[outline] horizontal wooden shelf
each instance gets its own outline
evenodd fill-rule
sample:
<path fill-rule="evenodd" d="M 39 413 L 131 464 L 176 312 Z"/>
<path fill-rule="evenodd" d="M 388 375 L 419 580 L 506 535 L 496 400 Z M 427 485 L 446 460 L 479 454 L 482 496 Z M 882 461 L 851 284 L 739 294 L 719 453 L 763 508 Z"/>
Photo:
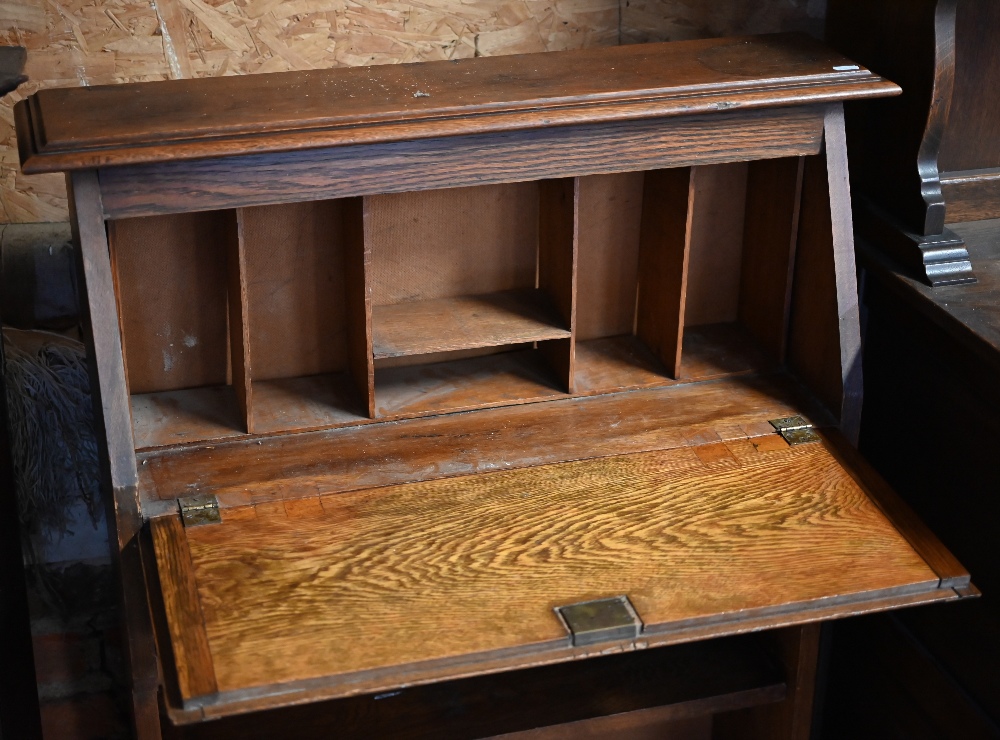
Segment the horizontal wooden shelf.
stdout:
<path fill-rule="evenodd" d="M 136 449 L 141 449 L 183 444 L 246 435 L 245 422 L 240 414 L 235 392 L 231 386 L 211 386 L 172 391 L 131 395 L 134 445 Z"/>
<path fill-rule="evenodd" d="M 411 302 L 372 307 L 373 355 L 377 359 L 517 344 L 570 337 L 570 331 L 562 325 L 562 321 L 548 297 L 541 290 L 529 289 L 480 295 Z"/>
<path fill-rule="evenodd" d="M 551 370 L 544 363 L 537 350 L 527 349 L 423 365 L 375 369 L 375 404 L 377 417 L 411 416 L 532 402 L 563 397 L 567 394 L 560 389 Z"/>
<path fill-rule="evenodd" d="M 348 373 L 328 374 L 253 382 L 253 419 L 254 433 L 263 434 L 310 429 L 338 427 L 367 421 L 364 405 Z"/>
<path fill-rule="evenodd" d="M 231 714 L 252 696 L 257 706 L 290 702 L 298 690 L 316 699 L 398 686 L 459 676 L 468 672 L 568 660 L 631 646 L 629 638 L 575 648 L 553 610 L 558 606 L 626 594 L 643 622 L 641 642 L 651 646 L 778 625 L 955 596 L 861 487 L 839 452 L 826 441 L 791 447 L 775 434 L 765 443 L 715 442 L 677 451 L 651 451 L 371 489 L 301 500 L 297 505 L 224 508 L 222 524 L 183 528 L 176 516 L 153 519 L 153 533 L 162 586 L 174 599 L 165 612 L 174 644 L 203 645 L 205 658 L 181 666 L 190 687 L 205 686 L 208 673 L 216 690 L 188 688 L 184 708 Z"/>

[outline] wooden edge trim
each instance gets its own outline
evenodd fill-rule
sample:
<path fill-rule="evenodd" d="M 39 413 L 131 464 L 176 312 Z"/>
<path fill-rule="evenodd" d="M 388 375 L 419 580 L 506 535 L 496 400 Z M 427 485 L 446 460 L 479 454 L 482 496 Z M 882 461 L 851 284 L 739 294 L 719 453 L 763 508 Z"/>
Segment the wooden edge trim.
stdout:
<path fill-rule="evenodd" d="M 721 624 L 699 625 L 662 632 L 643 633 L 637 640 L 580 647 L 568 646 L 563 639 L 532 646 L 530 654 L 520 652 L 514 655 L 476 655 L 421 664 L 372 670 L 344 676 L 323 678 L 221 693 L 208 699 L 185 702 L 185 707 L 167 706 L 167 714 L 176 725 L 189 724 L 267 709 L 397 689 L 450 680 L 559 663 L 610 654 L 691 642 L 717 637 L 802 625 L 814 622 L 949 600 L 956 600 L 960 597 L 953 589 L 935 589 L 911 594 L 885 595 L 834 605 L 823 604 L 778 615 L 741 614 L 736 620 Z"/>
<path fill-rule="evenodd" d="M 827 448 L 862 487 L 872 500 L 900 533 L 940 579 L 939 588 L 961 590 L 971 586 L 970 574 L 915 513 L 884 480 L 839 431 L 824 428 L 823 434 Z"/>
<path fill-rule="evenodd" d="M 183 700 L 216 693 L 218 688 L 189 549 L 183 526 L 178 516 L 169 516 L 150 520 L 150 528 L 164 612 L 166 617 L 179 691 Z"/>
<path fill-rule="evenodd" d="M 234 233 L 228 235 L 227 273 L 228 285 L 229 334 L 232 384 L 235 390 L 246 431 L 252 434 L 254 429 L 252 370 L 246 261 L 245 254 L 244 209 L 236 209 L 233 226 Z"/>
<path fill-rule="evenodd" d="M 1000 218 L 1000 168 L 983 170 L 961 171 L 942 173 L 941 184 L 946 205 L 946 222 L 952 223 Z"/>
<path fill-rule="evenodd" d="M 290 151 L 474 134 L 493 134 L 544 127 L 717 113 L 732 104 L 732 90 L 712 94 L 694 93 L 687 97 L 672 97 L 647 101 L 592 104 L 558 109 L 524 110 L 506 113 L 488 112 L 470 116 L 460 114 L 411 122 L 337 126 L 288 132 L 275 132 L 251 137 L 236 135 L 205 140 L 192 139 L 67 150 L 39 151 L 36 141 L 21 162 L 23 174 L 38 174 L 87 168 L 147 163 L 169 159 L 173 161 L 240 154 Z M 740 108 L 744 110 L 827 103 L 835 101 L 874 98 L 898 95 L 902 90 L 893 83 L 870 74 L 856 80 L 838 79 L 740 92 Z"/>

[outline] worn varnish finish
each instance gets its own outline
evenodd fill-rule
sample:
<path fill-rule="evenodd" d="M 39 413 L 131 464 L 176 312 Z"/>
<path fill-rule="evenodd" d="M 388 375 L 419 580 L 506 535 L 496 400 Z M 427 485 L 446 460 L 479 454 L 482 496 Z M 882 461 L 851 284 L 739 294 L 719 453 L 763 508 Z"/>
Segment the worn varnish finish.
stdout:
<path fill-rule="evenodd" d="M 83 90 L 43 90 L 21 105 L 26 119 L 24 170 L 33 173 L 89 166 L 104 166 L 196 157 L 415 139 L 571 124 L 707 112 L 727 107 L 734 87 L 740 89 L 740 107 L 751 108 L 877 96 L 896 92 L 895 87 L 803 35 L 703 40 L 566 52 L 556 56 L 528 55 L 460 60 L 447 64 L 418 64 L 289 73 L 279 82 L 266 76 L 228 77 L 209 100 L 202 95 L 199 81 L 178 81 L 167 84 L 94 87 Z M 202 114 L 206 105 L 214 114 L 208 124 Z"/>
<path fill-rule="evenodd" d="M 323 500 L 322 511 L 299 517 L 272 510 L 222 525 L 185 529 L 220 691 L 224 691 L 504 650 L 531 651 L 567 640 L 550 608 L 612 593 L 627 593 L 651 635 L 710 621 L 723 632 L 739 624 L 739 614 L 806 608 L 812 598 L 859 605 L 869 598 L 936 590 L 939 577 L 894 529 L 822 444 L 755 453 L 739 462 L 730 455 L 678 469 L 668 453 L 653 452 L 343 494 Z"/>
<path fill-rule="evenodd" d="M 853 437 L 860 394 L 856 357 L 858 324 L 841 100 L 895 94 L 897 87 L 799 37 L 767 37 L 367 70 L 312 72 L 280 79 L 214 80 L 45 94 L 18 108 L 26 170 L 101 165 L 80 172 L 81 251 L 97 261 L 86 278 L 103 287 L 93 348 L 105 375 L 98 393 L 109 435 L 119 537 L 146 567 L 127 570 L 135 706 L 143 736 L 157 734 L 144 720 L 154 713 L 149 613 L 155 624 L 164 713 L 172 726 L 250 713 L 755 630 L 767 630 L 971 594 L 966 572 L 841 445 L 835 425 Z M 782 701 L 764 685 L 636 707 L 594 725 L 639 731 L 690 713 L 753 709 L 753 720 L 777 737 L 800 737 L 810 715 L 816 629 L 807 625 L 764 639 L 780 646 L 788 692 Z M 646 626 L 637 640 L 574 648 L 552 608 L 578 601 L 627 594 Z M 182 529 L 175 499 L 196 493 L 217 495 L 223 523 Z M 825 442 L 789 447 L 768 421 L 797 414 L 826 428 Z M 113 117 L 93 103 L 125 97 Z M 141 517 L 155 519 L 138 550 Z"/>

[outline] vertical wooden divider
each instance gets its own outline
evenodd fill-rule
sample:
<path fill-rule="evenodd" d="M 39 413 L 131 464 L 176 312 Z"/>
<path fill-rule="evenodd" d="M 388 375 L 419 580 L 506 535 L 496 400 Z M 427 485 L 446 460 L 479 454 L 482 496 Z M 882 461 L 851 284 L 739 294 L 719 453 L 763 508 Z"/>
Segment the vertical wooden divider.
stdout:
<path fill-rule="evenodd" d="M 786 352 L 794 266 L 797 243 L 804 163 L 804 158 L 782 158 L 750 162 L 748 177 L 739 312 L 739 320 L 778 362 L 784 362 Z"/>
<path fill-rule="evenodd" d="M 678 378 L 680 373 L 693 208 L 694 188 L 698 167 L 648 171 L 645 175 L 639 251 L 639 267 L 636 334 L 663 362 L 671 377 Z"/>
<path fill-rule="evenodd" d="M 343 220 L 345 251 L 344 261 L 346 313 L 348 325 L 348 350 L 350 371 L 369 418 L 375 418 L 374 361 L 372 326 L 371 245 L 368 236 L 368 220 L 369 198 L 361 196 L 344 200 Z"/>
<path fill-rule="evenodd" d="M 229 321 L 229 335 L 232 383 L 247 433 L 253 433 L 252 372 L 251 365 L 246 261 L 243 228 L 243 210 L 238 208 L 234 215 L 235 224 L 228 231 L 227 246 L 227 286 Z"/>
<path fill-rule="evenodd" d="M 788 343 L 788 363 L 795 373 L 839 419 L 841 431 L 856 445 L 859 433 L 862 394 L 860 321 L 843 108 L 839 103 L 828 109 L 825 120 L 823 152 L 807 159 L 804 172 L 801 210 Z"/>
<path fill-rule="evenodd" d="M 541 342 L 539 346 L 567 392 L 574 393 L 574 372 L 576 325 L 576 285 L 579 236 L 579 211 L 580 189 L 579 177 L 540 181 L 539 187 L 538 287 L 549 296 L 571 333 L 570 338 Z"/>

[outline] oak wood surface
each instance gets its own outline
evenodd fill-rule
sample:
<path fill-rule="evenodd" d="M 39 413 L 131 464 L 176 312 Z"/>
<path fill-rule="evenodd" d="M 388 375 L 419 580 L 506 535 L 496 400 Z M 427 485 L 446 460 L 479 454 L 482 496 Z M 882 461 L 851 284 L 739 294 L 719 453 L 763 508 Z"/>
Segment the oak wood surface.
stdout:
<path fill-rule="evenodd" d="M 106 214 L 113 218 L 379 194 L 579 176 L 815 154 L 819 149 L 822 131 L 822 108 L 811 106 L 617 123 L 546 128 L 498 135 L 476 135 L 283 153 L 103 168 L 100 173 Z M 244 182 L 255 182 L 254 189 L 246 189 Z"/>
<path fill-rule="evenodd" d="M 244 436 L 246 431 L 234 389 L 226 384 L 173 391 L 166 391 L 134 395 L 130 396 L 132 434 L 136 449 L 198 442 L 204 440 Z"/>
<path fill-rule="evenodd" d="M 504 345 L 570 337 L 570 326 L 543 291 L 535 288 L 473 296 L 462 296 L 373 307 L 374 359 Z"/>
<path fill-rule="evenodd" d="M 175 673 L 182 699 L 215 693 L 217 689 L 212 656 L 205 632 L 203 616 L 183 524 L 178 517 L 164 517 L 150 522 L 158 578 L 171 646 L 172 667 Z"/>
<path fill-rule="evenodd" d="M 768 420 L 798 414 L 822 423 L 822 412 L 804 397 L 786 377 L 743 377 L 580 399 L 558 399 L 547 404 L 529 404 L 391 423 L 356 426 L 342 429 L 140 452 L 141 492 L 148 511 L 158 499 L 172 500 L 192 487 L 202 492 L 218 494 L 222 506 L 244 505 L 412 481 L 649 450 L 684 448 L 694 444 L 774 434 Z M 679 452 L 681 459 L 690 459 L 690 452 Z"/>
<path fill-rule="evenodd" d="M 515 650 L 528 651 L 567 640 L 551 608 L 613 593 L 627 593 L 650 634 L 705 622 L 738 624 L 742 612 L 803 609 L 813 600 L 862 602 L 870 596 L 903 596 L 937 589 L 939 580 L 821 443 L 743 457 L 710 458 L 699 466 L 678 465 L 672 452 L 651 452 L 349 493 L 322 500 L 322 512 L 296 517 L 276 512 L 182 531 L 189 546 L 219 689 L 225 691 L 424 662 Z"/>
<path fill-rule="evenodd" d="M 35 94 L 25 106 L 28 122 L 20 134 L 32 144 L 23 171 L 32 173 L 80 167 L 179 158 L 396 140 L 630 118 L 699 113 L 727 107 L 735 97 L 743 108 L 894 94 L 899 89 L 805 36 L 777 35 L 636 45 L 565 52 L 555 56 L 542 54 L 458 59 L 449 63 L 397 65 L 289 73 L 279 78 L 256 76 L 170 82 L 163 85 L 136 84 L 72 89 L 48 89 Z M 215 113 L 209 121 L 203 115 L 208 105 Z"/>

